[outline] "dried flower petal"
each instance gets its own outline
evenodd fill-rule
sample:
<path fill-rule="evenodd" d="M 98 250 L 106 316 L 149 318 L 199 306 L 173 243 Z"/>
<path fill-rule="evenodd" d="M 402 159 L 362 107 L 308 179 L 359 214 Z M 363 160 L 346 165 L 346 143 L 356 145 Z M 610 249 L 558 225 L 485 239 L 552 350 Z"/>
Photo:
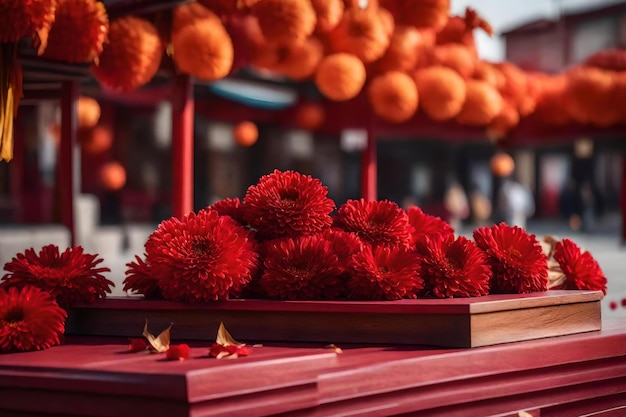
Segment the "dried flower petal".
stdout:
<path fill-rule="evenodd" d="M 190 354 L 190 348 L 188 344 L 180 344 L 176 345 L 171 345 L 169 349 L 166 352 L 166 359 L 170 360 L 174 360 L 183 361 L 189 358 Z"/>

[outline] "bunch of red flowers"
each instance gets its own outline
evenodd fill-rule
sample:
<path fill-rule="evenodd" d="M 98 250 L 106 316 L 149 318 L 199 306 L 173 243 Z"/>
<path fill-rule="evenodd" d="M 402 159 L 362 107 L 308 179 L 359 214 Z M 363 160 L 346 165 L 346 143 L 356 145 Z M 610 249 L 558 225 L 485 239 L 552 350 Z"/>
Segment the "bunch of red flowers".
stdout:
<path fill-rule="evenodd" d="M 472 297 L 496 293 L 520 293 L 544 291 L 548 290 L 548 261 L 535 236 L 518 227 L 501 224 L 475 229 L 473 239 L 455 235 L 454 229 L 442 219 L 426 214 L 418 206 L 404 210 L 392 201 L 349 200 L 332 213 L 335 206 L 320 181 L 297 172 L 276 170 L 249 188 L 243 199 L 225 199 L 181 220 L 171 219 L 164 221 L 146 243 L 146 257 L 130 263 L 124 289 L 154 297 L 186 301 L 208 301 L 242 295 L 285 300 L 343 299 L 348 300 L 388 300 L 423 297 Z M 568 278 L 566 289 L 606 289 L 606 279 L 589 253 L 578 253 L 568 240 L 563 240 L 555 254 Z"/>

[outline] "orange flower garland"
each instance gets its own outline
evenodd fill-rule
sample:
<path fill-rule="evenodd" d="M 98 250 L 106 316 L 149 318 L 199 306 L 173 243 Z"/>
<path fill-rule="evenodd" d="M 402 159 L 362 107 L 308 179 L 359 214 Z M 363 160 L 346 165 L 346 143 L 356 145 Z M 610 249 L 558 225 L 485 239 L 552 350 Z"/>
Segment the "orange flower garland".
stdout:
<path fill-rule="evenodd" d="M 146 19 L 132 16 L 127 16 L 115 20 L 110 24 L 109 33 L 109 43 L 105 45 L 98 64 L 91 67 L 93 73 L 98 81 L 107 87 L 115 90 L 128 91 L 142 86 L 150 81 L 158 71 L 163 53 L 163 46 L 156 27 Z"/>
<path fill-rule="evenodd" d="M 100 1 L 92 0 L 57 0 L 57 5 L 55 13 L 55 23 L 50 30 L 47 47 L 43 55 L 48 58 L 73 63 L 90 63 L 96 60 L 102 52 L 104 43 L 107 38 L 109 27 L 108 15 L 104 6 Z"/>
<path fill-rule="evenodd" d="M 379 17 L 377 8 L 369 7 L 365 9 L 355 8 L 351 8 L 345 11 L 340 22 L 331 33 L 331 41 L 332 47 L 335 52 L 341 52 L 350 53 L 358 57 L 365 63 L 371 62 L 383 56 L 389 45 L 390 37 L 380 17 Z"/>
<path fill-rule="evenodd" d="M 503 105 L 503 101 L 501 96 L 495 89 L 485 82 L 474 80 L 468 80 L 466 84 L 466 98 L 461 111 L 457 118 L 457 122 L 463 125 L 474 126 L 484 126 L 490 123 L 500 112 Z"/>
<path fill-rule="evenodd" d="M 368 90 L 368 96 L 374 112 L 381 118 L 390 122 L 397 123 L 403 122 L 411 118 L 417 110 L 419 100 L 418 97 L 418 91 L 412 78 L 406 74 L 398 71 L 391 71 L 373 79 L 370 84 Z"/>

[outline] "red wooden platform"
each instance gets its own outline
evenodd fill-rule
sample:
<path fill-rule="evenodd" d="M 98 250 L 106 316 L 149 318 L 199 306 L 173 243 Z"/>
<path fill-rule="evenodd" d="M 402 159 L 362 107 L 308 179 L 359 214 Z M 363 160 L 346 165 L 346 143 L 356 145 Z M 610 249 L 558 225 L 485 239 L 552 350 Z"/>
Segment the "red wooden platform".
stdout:
<path fill-rule="evenodd" d="M 297 416 L 376 416 L 397 415 L 434 416 L 516 416 L 520 410 L 530 411 L 533 416 L 578 416 L 593 413 L 605 417 L 626 415 L 626 319 L 604 320 L 601 331 L 469 349 L 431 349 L 415 346 L 340 346 L 344 352 L 337 353 L 320 345 L 280 345 L 255 347 L 249 356 L 232 360 L 208 358 L 208 342 L 196 342 L 187 362 L 167 362 L 158 354 L 125 354 L 127 341 L 123 339 L 68 338 L 65 345 L 39 352 L 0 355 L 0 416 L 104 416 L 108 417 L 169 416 L 251 416 L 274 415 Z"/>

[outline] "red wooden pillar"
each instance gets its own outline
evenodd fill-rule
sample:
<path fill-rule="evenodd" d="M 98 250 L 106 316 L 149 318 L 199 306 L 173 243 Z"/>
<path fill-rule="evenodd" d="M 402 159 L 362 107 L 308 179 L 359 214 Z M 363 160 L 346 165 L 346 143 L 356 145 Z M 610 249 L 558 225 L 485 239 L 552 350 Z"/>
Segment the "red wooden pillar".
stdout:
<path fill-rule="evenodd" d="M 193 210 L 193 174 L 194 170 L 193 161 L 193 140 L 194 108 L 193 83 L 189 75 L 178 75 L 175 80 L 172 105 L 172 146 L 173 150 L 172 197 L 172 210 L 173 216 L 181 218 Z"/>
<path fill-rule="evenodd" d="M 61 109 L 61 140 L 59 150 L 60 153 L 58 159 L 56 183 L 60 201 L 60 215 L 62 224 L 66 226 L 70 233 L 70 244 L 73 248 L 75 244 L 75 228 L 74 207 L 77 183 L 75 176 L 77 172 L 75 165 L 76 159 L 74 155 L 77 141 L 77 109 L 78 91 L 79 87 L 77 81 L 65 81 L 62 86 Z"/>
<path fill-rule="evenodd" d="M 621 236 L 622 244 L 626 244 L 626 151 L 622 151 L 622 182 L 620 192 L 620 208 L 622 216 L 622 225 Z"/>
<path fill-rule="evenodd" d="M 367 147 L 362 151 L 361 158 L 361 197 L 367 201 L 373 201 L 377 199 L 377 156 L 376 139 L 374 131 L 372 128 L 368 128 L 367 133 Z"/>

